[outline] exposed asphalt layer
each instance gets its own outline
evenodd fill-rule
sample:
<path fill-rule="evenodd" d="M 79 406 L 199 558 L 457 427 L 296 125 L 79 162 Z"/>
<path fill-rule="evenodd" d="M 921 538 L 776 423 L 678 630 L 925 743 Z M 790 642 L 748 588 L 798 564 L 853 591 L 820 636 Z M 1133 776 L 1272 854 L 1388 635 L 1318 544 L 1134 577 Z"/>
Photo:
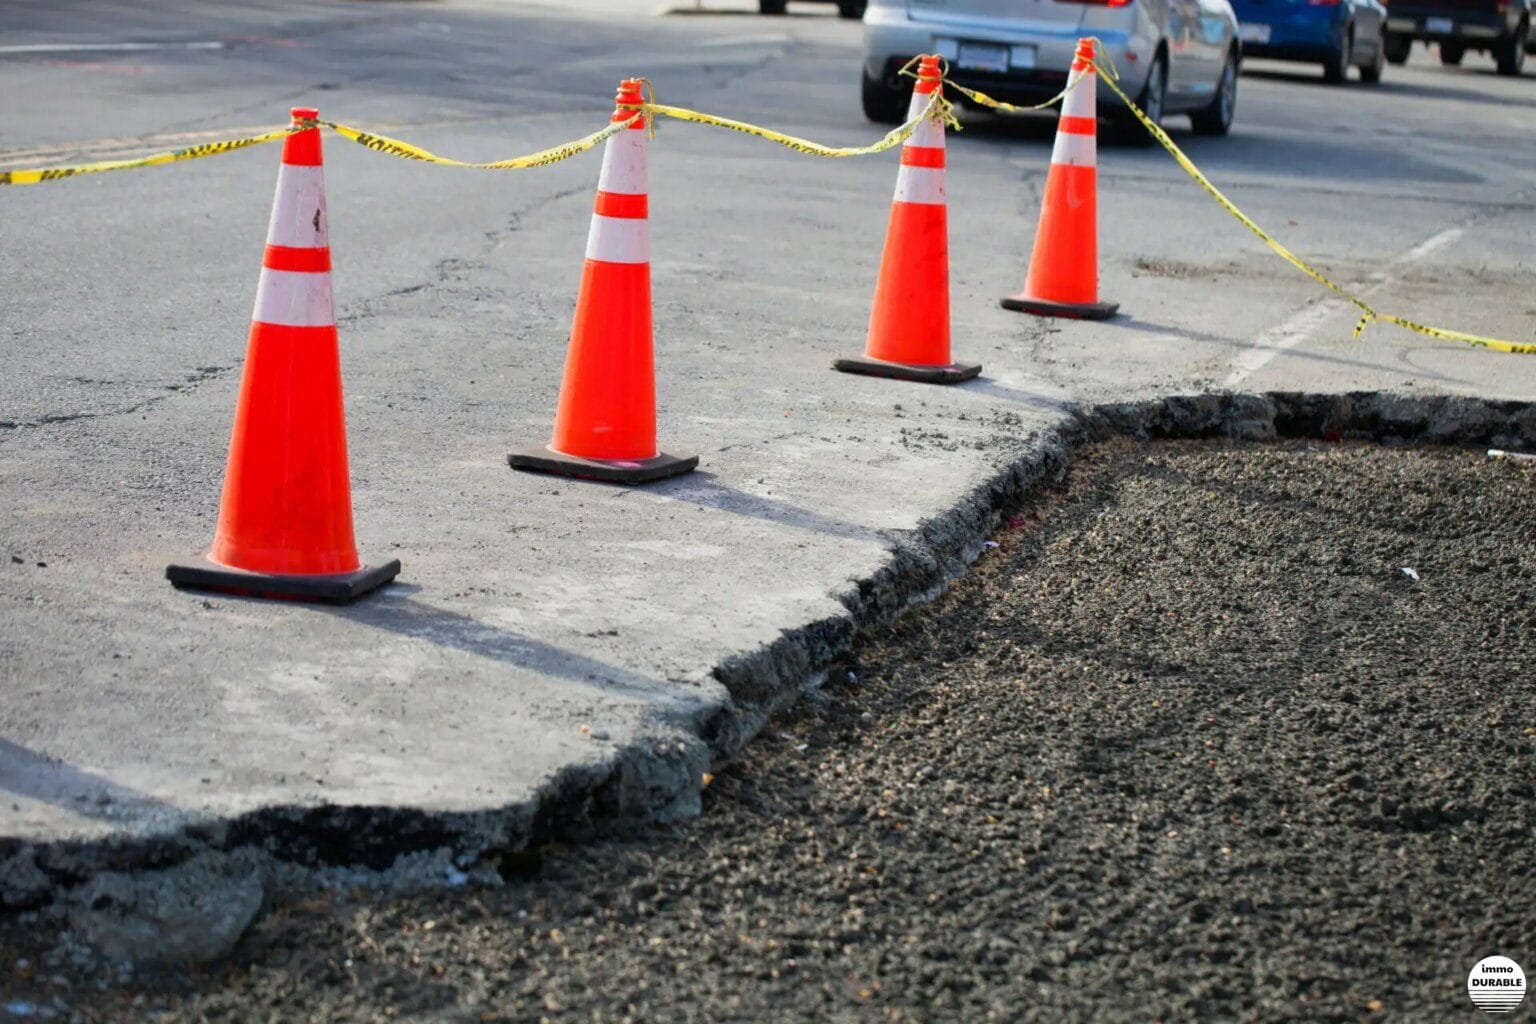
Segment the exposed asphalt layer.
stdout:
<path fill-rule="evenodd" d="M 1536 529 L 1536 467 L 1489 461 L 1477 452 L 1350 445 L 1115 444 L 1090 449 L 1064 485 L 1015 517 L 974 571 L 930 607 L 859 645 L 856 661 L 712 782 L 701 821 L 636 837 L 508 859 L 506 887 L 381 898 L 344 895 L 286 904 L 254 926 L 225 968 L 101 991 L 85 977 L 58 977 L 14 918 L 0 924 L 0 985 L 12 997 L 123 1020 L 168 1010 L 159 1020 L 672 1020 L 1448 1020 L 1475 1013 L 1464 991 L 1469 967 L 1496 952 L 1536 967 Z"/>

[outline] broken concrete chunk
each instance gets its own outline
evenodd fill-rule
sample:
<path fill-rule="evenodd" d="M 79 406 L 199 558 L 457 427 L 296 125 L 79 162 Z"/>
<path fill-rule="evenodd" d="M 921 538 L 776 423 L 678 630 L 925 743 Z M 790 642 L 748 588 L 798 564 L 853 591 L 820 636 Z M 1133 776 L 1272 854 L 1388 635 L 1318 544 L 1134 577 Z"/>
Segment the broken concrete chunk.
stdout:
<path fill-rule="evenodd" d="M 37 866 L 34 853 L 29 847 L 23 849 L 0 862 L 0 907 L 11 910 L 21 910 L 39 906 L 48 901 L 52 887 L 50 879 Z"/>
<path fill-rule="evenodd" d="M 262 907 L 265 889 L 261 864 L 253 855 L 203 853 L 171 869 L 131 874 L 111 872 L 98 875 L 68 894 L 68 913 L 72 932 L 103 958 L 112 963 L 151 967 L 211 962 L 228 954 Z"/>

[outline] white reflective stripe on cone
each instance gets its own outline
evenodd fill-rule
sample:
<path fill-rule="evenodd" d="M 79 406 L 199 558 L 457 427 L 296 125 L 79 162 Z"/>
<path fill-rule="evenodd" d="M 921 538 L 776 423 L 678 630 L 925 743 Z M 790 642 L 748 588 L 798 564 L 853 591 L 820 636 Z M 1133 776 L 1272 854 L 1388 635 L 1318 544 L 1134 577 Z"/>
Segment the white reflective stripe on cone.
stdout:
<path fill-rule="evenodd" d="M 647 218 L 619 218 L 593 214 L 586 251 L 586 258 L 605 262 L 633 264 L 649 262 L 648 222 Z"/>
<path fill-rule="evenodd" d="M 278 326 L 310 327 L 333 326 L 335 322 L 330 273 L 326 272 L 308 272 L 286 271 L 263 268 L 260 275 L 253 317 L 254 321 Z"/>
<path fill-rule="evenodd" d="M 943 123 L 931 117 L 926 118 L 917 125 L 908 140 L 907 145 L 921 147 L 943 149 L 945 145 L 945 133 Z"/>
<path fill-rule="evenodd" d="M 1072 87 L 1063 100 L 1061 112 L 1063 116 L 1096 118 L 1096 91 L 1097 87 L 1096 74 L 1090 68 L 1082 71 L 1072 71 L 1069 77 L 1069 84 L 1079 78 L 1087 78 L 1080 85 Z"/>
<path fill-rule="evenodd" d="M 267 240 L 270 245 L 304 248 L 328 246 L 328 224 L 324 192 L 323 167 L 318 165 L 297 165 L 281 164 Z"/>
<path fill-rule="evenodd" d="M 914 129 L 906 144 L 919 147 L 944 148 L 944 127 L 942 122 L 931 117 L 920 122 Z M 907 120 L 917 117 L 927 109 L 933 94 L 913 92 L 907 116 Z"/>
<path fill-rule="evenodd" d="M 642 130 L 625 129 L 606 141 L 598 188 L 603 191 L 622 194 L 647 194 L 646 143 L 646 132 Z"/>
<path fill-rule="evenodd" d="M 1096 136 L 1057 131 L 1051 159 L 1051 164 L 1096 167 Z"/>
<path fill-rule="evenodd" d="M 929 205 L 942 205 L 946 204 L 945 169 L 902 165 L 899 170 L 894 201 Z"/>

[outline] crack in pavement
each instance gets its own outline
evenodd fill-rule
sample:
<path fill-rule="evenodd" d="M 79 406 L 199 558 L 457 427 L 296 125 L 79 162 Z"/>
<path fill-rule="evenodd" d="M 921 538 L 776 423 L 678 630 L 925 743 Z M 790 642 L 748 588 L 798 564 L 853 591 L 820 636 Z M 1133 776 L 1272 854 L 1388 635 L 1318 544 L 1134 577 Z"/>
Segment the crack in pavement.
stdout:
<path fill-rule="evenodd" d="M 396 287 L 382 293 L 360 300 L 357 304 L 358 308 L 337 318 L 338 325 L 358 323 L 376 316 L 381 310 L 373 308 L 392 299 L 448 284 L 456 273 L 464 273 L 489 266 L 484 254 L 492 250 L 505 238 L 522 230 L 523 218 L 555 203 L 587 192 L 596 187 L 583 185 L 560 190 L 511 211 L 502 227 L 482 233 L 483 252 L 475 258 L 456 255 L 446 256 L 435 263 L 429 278 L 416 284 Z"/>
<path fill-rule="evenodd" d="M 226 366 L 206 366 L 198 367 L 180 382 L 161 386 L 163 393 L 153 395 L 125 408 L 44 415 L 30 420 L 0 420 L 0 431 L 19 431 L 84 420 L 91 420 L 132 414 L 151 407 L 178 394 L 190 393 L 206 382 L 220 378 L 238 366 L 239 362 Z M 112 384 L 118 382 L 78 378 L 72 380 L 96 384 Z"/>

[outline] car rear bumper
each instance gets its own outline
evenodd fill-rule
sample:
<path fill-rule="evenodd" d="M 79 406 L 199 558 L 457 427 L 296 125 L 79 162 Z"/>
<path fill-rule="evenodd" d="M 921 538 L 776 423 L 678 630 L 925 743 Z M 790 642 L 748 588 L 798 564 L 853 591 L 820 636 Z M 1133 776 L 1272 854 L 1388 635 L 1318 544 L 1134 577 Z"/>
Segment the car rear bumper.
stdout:
<path fill-rule="evenodd" d="M 1138 52 L 1136 60 L 1128 56 L 1136 45 L 1128 33 L 1063 27 L 1060 31 L 1017 33 L 985 32 L 957 27 L 924 24 L 884 13 L 886 8 L 870 7 L 865 20 L 865 72 L 871 78 L 883 80 L 891 87 L 910 87 L 910 80 L 903 82 L 898 71 L 917 54 L 943 52 L 947 42 L 959 39 L 1034 47 L 1034 67 L 994 72 L 951 66 L 948 73 L 951 80 L 1005 102 L 1024 104 L 1044 101 L 1064 87 L 1079 35 L 1095 35 L 1121 75 L 1120 84 L 1132 97 L 1140 93 L 1146 77 L 1146 55 Z M 1101 83 L 1097 92 L 1101 111 L 1113 98 L 1113 93 Z"/>
<path fill-rule="evenodd" d="M 1239 22 L 1244 56 L 1292 60 L 1322 60 L 1336 56 L 1344 40 L 1343 7 L 1267 6 L 1254 10 L 1245 10 Z"/>
<path fill-rule="evenodd" d="M 1442 11 L 1405 9 L 1393 6 L 1386 26 L 1393 34 L 1434 42 L 1452 40 L 1469 44 L 1488 43 L 1508 36 L 1516 30 L 1518 22 L 1511 24 L 1507 16 L 1493 11 L 1484 12 L 1460 9 Z"/>
<path fill-rule="evenodd" d="M 960 85 L 983 93 L 996 100 L 1021 106 L 1043 103 L 1058 94 L 1066 85 L 1068 78 L 1066 70 L 1037 69 L 1030 71 L 1014 71 L 1003 74 L 951 68 L 948 73 L 948 79 Z M 911 79 L 903 79 L 898 72 L 909 58 L 892 57 L 877 73 L 890 88 L 910 88 Z M 1100 82 L 1097 91 L 1097 106 L 1101 116 L 1121 105 L 1110 89 Z M 1136 83 L 1134 91 L 1122 73 L 1121 86 L 1131 95 L 1136 95 L 1142 86 Z M 964 106 L 973 106 L 971 102 L 961 95 L 950 95 L 951 99 Z"/>
<path fill-rule="evenodd" d="M 1292 61 L 1313 62 L 1327 61 L 1337 57 L 1342 42 L 1337 39 L 1331 39 L 1325 42 L 1292 42 L 1263 44 L 1243 43 L 1243 53 L 1246 57 Z"/>

